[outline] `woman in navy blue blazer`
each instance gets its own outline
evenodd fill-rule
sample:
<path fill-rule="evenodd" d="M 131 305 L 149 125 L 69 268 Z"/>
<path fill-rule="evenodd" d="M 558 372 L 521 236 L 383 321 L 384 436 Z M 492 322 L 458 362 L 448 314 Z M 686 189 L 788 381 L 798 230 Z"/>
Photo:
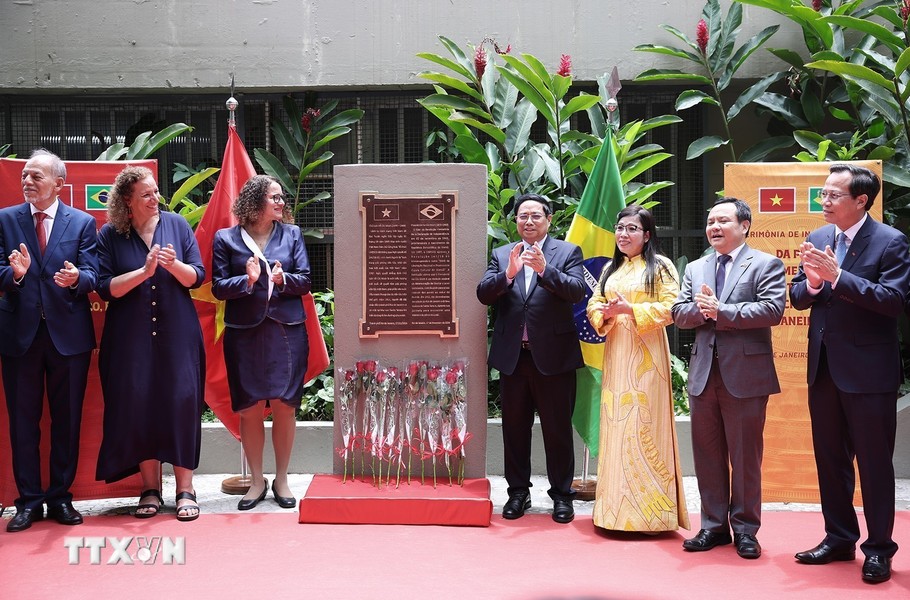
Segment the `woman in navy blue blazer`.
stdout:
<path fill-rule="evenodd" d="M 224 352 L 233 410 L 240 415 L 241 442 L 251 470 L 252 486 L 238 504 L 238 510 L 250 510 L 266 497 L 268 482 L 263 476 L 263 453 L 264 439 L 263 408 L 270 407 L 273 416 L 272 435 L 276 468 L 272 489 L 275 500 L 282 508 L 293 508 L 297 505 L 286 480 L 296 425 L 295 412 L 300 404 L 307 365 L 308 343 L 304 322 L 306 317 L 301 298 L 311 290 L 310 270 L 304 240 L 299 228 L 291 223 L 291 216 L 279 183 L 271 177 L 258 174 L 246 182 L 232 208 L 239 225 L 218 231 L 214 239 L 212 291 L 216 298 L 226 301 L 225 318 Z"/>

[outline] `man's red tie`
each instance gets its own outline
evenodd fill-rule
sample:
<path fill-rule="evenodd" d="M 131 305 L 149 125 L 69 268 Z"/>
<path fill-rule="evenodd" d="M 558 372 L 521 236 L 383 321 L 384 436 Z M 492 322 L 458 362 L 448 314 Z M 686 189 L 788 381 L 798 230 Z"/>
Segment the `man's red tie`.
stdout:
<path fill-rule="evenodd" d="M 41 254 L 43 257 L 47 244 L 47 240 L 45 228 L 43 226 L 43 220 L 47 217 L 46 213 L 40 212 L 35 212 L 36 222 L 36 233 Z"/>

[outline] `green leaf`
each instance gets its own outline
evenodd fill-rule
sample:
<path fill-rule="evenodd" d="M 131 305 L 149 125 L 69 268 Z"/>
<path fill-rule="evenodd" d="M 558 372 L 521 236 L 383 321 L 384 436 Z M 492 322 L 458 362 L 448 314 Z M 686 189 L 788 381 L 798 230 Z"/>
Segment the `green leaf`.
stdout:
<path fill-rule="evenodd" d="M 445 67 L 463 76 L 469 80 L 476 80 L 476 74 L 471 70 L 467 69 L 463 66 L 445 57 L 430 53 L 418 53 L 416 56 Z"/>
<path fill-rule="evenodd" d="M 675 104 L 675 108 L 678 112 L 692 107 L 702 103 L 709 104 L 715 106 L 719 106 L 719 102 L 714 98 L 706 93 L 699 90 L 688 90 L 681 93 L 677 99 Z"/>
<path fill-rule="evenodd" d="M 314 152 L 321 147 L 340 137 L 346 135 L 353 130 L 349 127 L 338 127 L 332 129 L 326 136 L 320 136 L 319 140 L 314 142 L 310 150 Z"/>
<path fill-rule="evenodd" d="M 306 145 L 306 135 L 302 128 L 301 120 L 302 116 L 301 112 L 295 100 L 289 95 L 283 96 L 283 106 L 289 121 L 289 131 L 297 142 L 298 146 L 303 147 Z"/>
<path fill-rule="evenodd" d="M 906 47 L 901 53 L 895 65 L 895 77 L 900 78 L 907 70 L 908 66 L 910 66 L 910 47 Z"/>
<path fill-rule="evenodd" d="M 697 62 L 700 66 L 702 63 L 701 52 L 696 42 L 692 41 L 685 33 L 670 25 L 662 24 L 659 27 L 676 37 L 691 49 L 695 58 L 694 62 Z"/>
<path fill-rule="evenodd" d="M 838 25 L 846 29 L 850 29 L 862 32 L 872 36 L 890 49 L 895 54 L 900 53 L 905 46 L 903 39 L 885 27 L 873 21 L 850 16 L 828 16 L 823 19 L 826 22 Z"/>
<path fill-rule="evenodd" d="M 868 160 L 879 160 L 886 162 L 892 159 L 896 154 L 896 149 L 888 146 L 879 146 L 869 152 L 866 158 Z"/>
<path fill-rule="evenodd" d="M 437 106 L 470 113 L 481 117 L 490 122 L 492 117 L 484 108 L 469 100 L 456 96 L 444 94 L 432 94 L 422 99 L 421 103 L 425 106 Z"/>
<path fill-rule="evenodd" d="M 95 161 L 115 161 L 120 159 L 128 150 L 123 143 L 118 142 L 110 146 L 97 157 Z"/>
<path fill-rule="evenodd" d="M 293 135 L 279 119 L 274 119 L 272 123 L 271 130 L 279 145 L 285 153 L 290 164 L 297 170 L 301 169 L 303 158 L 300 153 L 300 147 Z"/>
<path fill-rule="evenodd" d="M 497 66 L 500 71 L 501 76 L 508 80 L 513 85 L 533 104 L 544 118 L 554 127 L 556 127 L 556 117 L 552 107 L 536 89 L 515 73 Z"/>
<path fill-rule="evenodd" d="M 793 139 L 803 148 L 812 153 L 817 155 L 820 143 L 827 141 L 825 137 L 813 131 L 807 130 L 798 130 L 793 133 Z"/>
<path fill-rule="evenodd" d="M 468 57 L 461 49 L 460 47 L 451 40 L 443 36 L 438 36 L 438 38 L 441 42 L 452 55 L 467 75 L 467 79 L 473 79 L 477 76 L 474 72 L 474 66 L 472 57 Z"/>
<path fill-rule="evenodd" d="M 779 25 L 774 25 L 765 28 L 760 32 L 752 37 L 735 52 L 718 83 L 718 89 L 723 90 L 727 88 L 733 76 L 745 61 L 779 29 Z"/>
<path fill-rule="evenodd" d="M 572 81 L 572 77 L 565 77 L 558 74 L 553 74 L 551 83 L 553 95 L 557 101 L 561 101 L 570 88 Z"/>
<path fill-rule="evenodd" d="M 708 85 L 712 85 L 712 80 L 704 76 L 691 73 L 685 73 L 681 71 L 673 69 L 649 69 L 639 74 L 633 81 L 637 82 L 660 81 L 692 81 Z"/>
<path fill-rule="evenodd" d="M 504 78 L 495 79 L 496 69 L 487 69 L 490 73 L 489 79 L 496 82 L 495 87 L 494 101 L 490 108 L 493 121 L 497 126 L 504 130 L 507 128 L 515 117 L 515 107 L 518 100 L 518 89 Z M 486 73 L 483 80 L 487 80 Z"/>
<path fill-rule="evenodd" d="M 174 194 L 167 205 L 170 210 L 174 210 L 176 206 L 185 200 L 188 194 L 200 184 L 221 170 L 218 168 L 210 167 L 187 178 Z"/>
<path fill-rule="evenodd" d="M 548 86 L 549 78 L 548 73 L 543 80 L 538 73 L 533 69 L 516 57 L 504 54 L 503 59 L 514 71 L 497 67 L 502 75 L 506 74 L 510 75 L 509 79 L 523 94 L 528 95 L 521 86 L 516 84 L 516 80 L 520 80 L 525 84 L 524 87 L 533 89 L 534 93 L 538 96 L 545 102 L 547 106 L 554 106 L 557 100 Z M 553 113 L 552 107 L 548 112 Z M 522 55 L 527 58 L 528 55 Z"/>
<path fill-rule="evenodd" d="M 800 101 L 803 113 L 806 119 L 814 129 L 821 127 L 825 117 L 825 113 L 824 108 L 819 98 L 815 94 L 805 93 L 800 96 Z"/>
<path fill-rule="evenodd" d="M 794 142 L 792 136 L 777 136 L 775 137 L 767 138 L 743 152 L 739 158 L 739 162 L 760 162 L 770 154 L 775 151 L 792 147 Z"/>
<path fill-rule="evenodd" d="M 654 166 L 673 156 L 674 155 L 664 152 L 653 154 L 644 158 L 627 162 L 624 166 L 621 173 L 621 178 L 624 185 L 637 177 Z"/>
<path fill-rule="evenodd" d="M 530 136 L 530 132 L 533 124 L 537 120 L 538 111 L 528 99 L 524 98 L 518 104 L 512 122 L 506 130 L 506 137 L 504 145 L 505 150 L 510 160 L 519 152 L 526 147 Z"/>
<path fill-rule="evenodd" d="M 762 96 L 770 85 L 785 77 L 786 73 L 782 72 L 777 72 L 767 76 L 743 91 L 727 112 L 726 118 L 729 122 L 736 117 L 745 106 Z"/>
<path fill-rule="evenodd" d="M 696 63 L 701 64 L 701 60 L 699 56 L 691 52 L 681 49 L 670 47 L 651 44 L 642 44 L 633 48 L 634 51 L 647 52 L 672 56 L 686 59 Z"/>
<path fill-rule="evenodd" d="M 275 156 L 266 150 L 257 147 L 254 151 L 254 156 L 257 163 L 263 170 L 267 174 L 278 180 L 281 184 L 285 191 L 292 191 L 296 187 L 290 174 L 282 162 Z"/>
<path fill-rule="evenodd" d="M 786 63 L 797 69 L 802 70 L 805 62 L 801 56 L 796 52 L 792 50 L 784 48 L 767 48 L 768 51 Z"/>
<path fill-rule="evenodd" d="M 480 101 L 484 100 L 483 96 L 475 88 L 461 80 L 441 73 L 435 72 L 425 71 L 417 74 L 417 76 L 449 87 L 475 98 Z"/>
<path fill-rule="evenodd" d="M 817 69 L 826 70 L 846 78 L 850 78 L 868 81 L 886 89 L 893 94 L 895 91 L 894 84 L 880 74 L 865 66 L 844 62 L 825 60 L 809 62 L 805 67 Z"/>
<path fill-rule="evenodd" d="M 489 160 L 483 146 L 472 136 L 466 135 L 457 135 L 453 141 L 453 145 L 457 148 L 466 162 L 471 163 L 483 164 L 490 168 Z"/>
<path fill-rule="evenodd" d="M 675 185 L 675 183 L 670 181 L 659 181 L 643 185 L 633 191 L 625 194 L 626 203 L 628 204 L 641 203 L 647 200 L 657 192 L 661 190 Z"/>
<path fill-rule="evenodd" d="M 600 97 L 586 94 L 581 94 L 572 98 L 571 98 L 559 112 L 559 119 L 562 121 L 567 121 L 571 116 L 577 112 L 588 109 L 590 107 L 598 104 Z"/>
<path fill-rule="evenodd" d="M 360 121 L 364 114 L 364 110 L 360 109 L 348 109 L 333 116 L 325 122 L 320 122 L 318 128 L 314 128 L 311 133 L 314 137 L 314 139 L 318 139 L 322 135 L 338 127 L 346 126 L 354 124 Z M 326 115 L 323 113 L 320 119 Z"/>
<path fill-rule="evenodd" d="M 697 158 L 706 152 L 713 150 L 723 145 L 727 145 L 730 142 L 717 136 L 705 136 L 692 142 L 688 148 L 687 155 L 687 160 L 691 160 Z"/>
<path fill-rule="evenodd" d="M 466 115 L 456 112 L 451 115 L 450 120 L 474 127 L 482 131 L 494 139 L 497 143 L 502 144 L 505 142 L 505 133 L 500 129 L 493 125 L 488 123 L 484 123 Z"/>
<path fill-rule="evenodd" d="M 852 115 L 846 111 L 835 106 L 829 106 L 828 109 L 829 113 L 835 118 L 839 120 L 848 122 L 853 124 L 855 121 Z"/>
<path fill-rule="evenodd" d="M 800 104 L 792 99 L 780 94 L 767 92 L 753 101 L 754 103 L 769 109 L 778 117 L 785 121 L 793 128 L 800 129 L 810 126 L 802 114 L 802 108 Z"/>
<path fill-rule="evenodd" d="M 330 160 L 334 155 L 334 153 L 330 151 L 326 151 L 316 159 L 312 160 L 301 169 L 297 179 L 298 182 L 302 182 L 306 177 L 310 173 L 318 166 Z"/>

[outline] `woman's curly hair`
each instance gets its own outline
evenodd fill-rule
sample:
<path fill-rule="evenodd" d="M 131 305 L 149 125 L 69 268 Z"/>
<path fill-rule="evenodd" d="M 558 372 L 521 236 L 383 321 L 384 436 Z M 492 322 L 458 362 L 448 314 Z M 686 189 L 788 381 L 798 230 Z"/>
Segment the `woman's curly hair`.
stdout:
<path fill-rule="evenodd" d="M 266 175 L 255 175 L 245 183 L 233 205 L 232 211 L 241 226 L 245 226 L 258 221 L 262 214 L 267 202 L 272 202 L 265 198 L 269 187 L 273 182 L 278 183 L 277 179 Z M 293 222 L 288 204 L 286 202 L 283 209 L 283 217 L 282 222 L 289 223 Z"/>
<path fill-rule="evenodd" d="M 119 234 L 128 236 L 131 226 L 131 213 L 130 208 L 126 201 L 132 194 L 134 185 L 145 178 L 154 177 L 152 171 L 146 167 L 136 166 L 127 166 L 117 176 L 109 192 L 107 204 L 107 212 L 108 220 Z"/>

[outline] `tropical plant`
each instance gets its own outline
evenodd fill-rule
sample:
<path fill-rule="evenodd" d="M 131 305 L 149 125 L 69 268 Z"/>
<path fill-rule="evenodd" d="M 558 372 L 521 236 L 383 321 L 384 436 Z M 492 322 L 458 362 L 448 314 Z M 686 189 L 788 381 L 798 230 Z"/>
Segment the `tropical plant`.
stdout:
<path fill-rule="evenodd" d="M 110 146 L 95 159 L 99 161 L 140 160 L 150 158 L 162 147 L 169 142 L 182 135 L 193 131 L 193 127 L 182 123 L 177 123 L 168 126 L 158 132 L 146 131 L 138 135 L 134 141 L 128 146 L 119 142 Z"/>
<path fill-rule="evenodd" d="M 331 142 L 352 132 L 350 125 L 358 123 L 365 112 L 360 109 L 349 109 L 330 116 L 337 106 L 338 101 L 331 101 L 320 109 L 309 107 L 302 113 L 295 100 L 290 96 L 284 96 L 283 105 L 289 121 L 287 126 L 279 117 L 272 121 L 271 130 L 291 170 L 276 156 L 267 150 L 259 148 L 254 149 L 255 160 L 265 173 L 277 179 L 289 195 L 288 201 L 295 217 L 305 206 L 330 198 L 329 192 L 324 191 L 308 199 L 302 198 L 303 186 L 306 178 L 314 169 L 332 159 L 335 154 L 326 147 Z"/>
<path fill-rule="evenodd" d="M 316 315 L 319 319 L 323 335 L 329 354 L 329 366 L 313 380 L 306 384 L 301 402 L 301 410 L 298 416 L 298 420 L 332 420 L 334 407 L 334 294 L 332 290 L 322 292 L 313 292 L 316 308 Z"/>
<path fill-rule="evenodd" d="M 686 44 L 683 48 L 651 44 L 635 46 L 636 51 L 658 53 L 688 60 L 697 66 L 699 72 L 685 72 L 678 69 L 648 69 L 635 78 L 636 82 L 666 82 L 675 83 L 689 81 L 708 86 L 709 90 L 692 89 L 683 91 L 677 98 L 675 107 L 678 112 L 702 104 L 713 106 L 719 110 L 724 125 L 726 137 L 708 135 L 695 140 L 688 148 L 687 159 L 693 159 L 722 146 L 727 146 L 732 160 L 758 160 L 780 146 L 782 140 L 766 140 L 742 155 L 737 154 L 729 125 L 744 107 L 764 93 L 770 85 L 785 76 L 779 73 L 764 78 L 741 93 L 729 108 L 725 107 L 723 92 L 729 87 L 735 74 L 750 56 L 758 49 L 780 28 L 777 24 L 767 27 L 736 49 L 735 45 L 742 21 L 742 5 L 733 3 L 724 19 L 718 0 L 708 0 L 703 9 L 701 18 L 696 27 L 696 37 L 694 41 L 676 27 L 665 25 L 659 26 Z M 787 138 L 787 146 L 793 141 Z"/>
<path fill-rule="evenodd" d="M 548 196 L 554 204 L 553 235 L 561 235 L 568 226 L 609 126 L 605 114 L 607 97 L 581 93 L 571 97 L 571 59 L 563 54 L 557 73 L 550 74 L 540 60 L 530 54 L 510 55 L 511 48 L 501 49 L 495 41 L 486 39 L 466 53 L 447 37 L 439 36 L 450 56 L 422 52 L 417 56 L 443 67 L 446 71 L 424 71 L 418 75 L 434 83 L 434 93 L 418 101 L 453 133 L 453 155 L 466 162 L 484 164 L 488 169 L 488 232 L 490 245 L 517 238 L 516 225 L 507 217 L 513 196 L 520 193 L 535 192 Z M 621 169 L 626 166 L 623 179 L 632 201 L 645 202 L 658 190 L 672 184 L 668 182 L 645 184 L 632 183 L 633 179 L 670 156 L 659 145 L 647 144 L 633 148 L 652 128 L 680 121 L 676 116 L 626 124 L 614 141 Z M 535 143 L 531 138 L 532 125 L 541 117 L 546 121 L 547 141 Z M 591 126 L 591 132 L 572 129 L 572 124 L 584 112 Z M 427 143 L 441 142 L 444 136 L 434 135 Z M 491 66 L 496 57 L 504 63 Z M 599 80 L 602 90 L 606 82 L 604 77 Z M 484 49 L 489 44 L 494 52 Z"/>
<path fill-rule="evenodd" d="M 0 157 L 16 158 L 14 157 L 17 155 L 13 154 L 7 155 L 7 153 L 11 147 L 13 145 L 8 143 L 9 144 L 0 145 Z"/>

